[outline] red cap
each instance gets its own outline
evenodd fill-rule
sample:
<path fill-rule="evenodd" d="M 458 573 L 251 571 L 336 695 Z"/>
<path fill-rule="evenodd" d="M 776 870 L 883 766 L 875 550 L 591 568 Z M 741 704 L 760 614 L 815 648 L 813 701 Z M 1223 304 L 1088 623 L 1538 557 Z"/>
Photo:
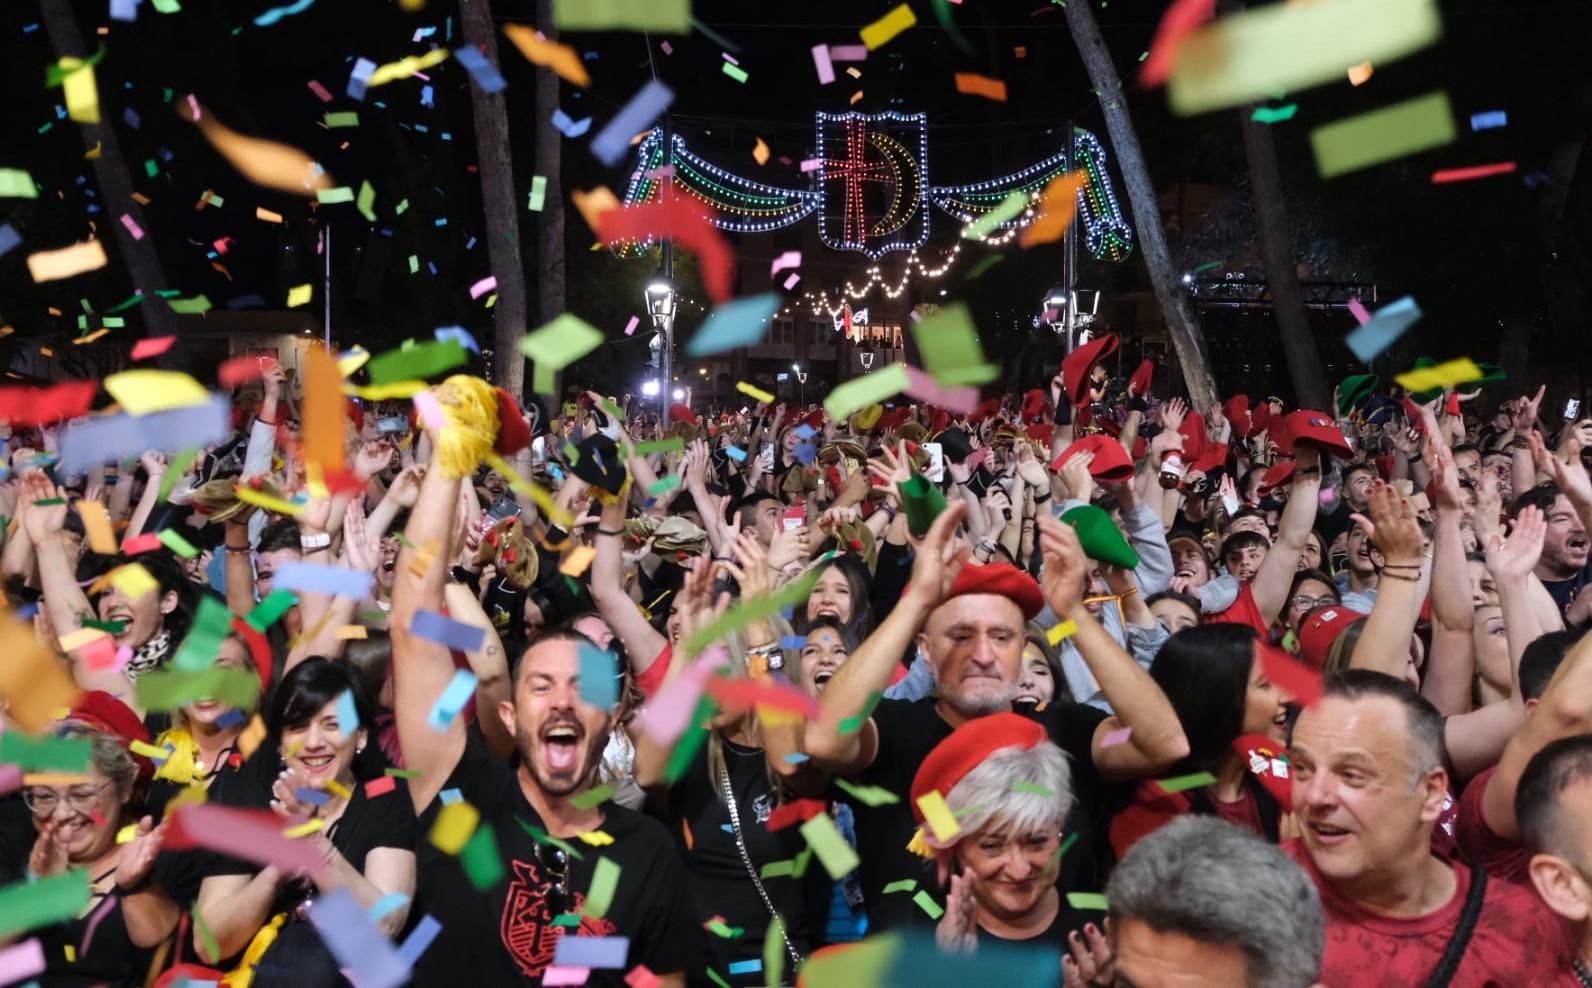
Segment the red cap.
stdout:
<path fill-rule="evenodd" d="M 1223 415 L 1231 423 L 1232 427 L 1237 435 L 1247 437 L 1250 433 L 1252 422 L 1249 397 L 1245 395 L 1237 395 L 1228 399 L 1223 405 Z"/>
<path fill-rule="evenodd" d="M 1095 455 L 1089 470 L 1091 476 L 1103 481 L 1114 482 L 1130 481 L 1134 475 L 1134 466 L 1120 442 L 1102 434 L 1094 434 L 1078 439 L 1064 450 L 1051 464 L 1051 470 L 1058 472 L 1066 461 L 1078 453 L 1087 452 Z"/>
<path fill-rule="evenodd" d="M 671 422 L 690 424 L 696 424 L 696 416 L 689 406 L 678 403 L 669 405 L 668 416 Z"/>
<path fill-rule="evenodd" d="M 1354 621 L 1366 616 L 1362 613 L 1342 606 L 1336 605 L 1317 609 L 1302 623 L 1297 635 L 1299 659 L 1316 670 L 1324 670 L 1331 647 L 1341 633 Z"/>
<path fill-rule="evenodd" d="M 1247 432 L 1247 437 L 1253 437 L 1268 429 L 1271 424 L 1272 411 L 1269 402 L 1263 402 L 1250 412 L 1250 426 Z"/>
<path fill-rule="evenodd" d="M 1021 408 L 1022 419 L 1026 422 L 1042 422 L 1045 418 L 1049 403 L 1045 392 L 1039 389 L 1033 389 L 1025 393 Z"/>
<path fill-rule="evenodd" d="M 1278 439 L 1279 448 L 1286 454 L 1292 454 L 1295 443 L 1306 442 L 1318 447 L 1324 452 L 1334 454 L 1346 459 L 1353 459 L 1354 452 L 1331 417 L 1325 413 L 1309 410 L 1298 410 L 1283 417 L 1282 435 Z"/>
<path fill-rule="evenodd" d="M 1208 474 L 1214 470 L 1225 465 L 1228 449 L 1217 444 L 1207 444 L 1202 454 L 1191 463 L 1191 468 Z"/>
<path fill-rule="evenodd" d="M 1292 460 L 1279 460 L 1263 474 L 1258 494 L 1263 497 L 1287 482 L 1293 473 L 1295 465 Z"/>
<path fill-rule="evenodd" d="M 825 412 L 821 408 L 808 413 L 803 419 L 799 420 L 798 424 L 805 424 L 816 431 L 823 431 L 825 420 Z"/>
<path fill-rule="evenodd" d="M 929 432 L 933 435 L 937 435 L 949 427 L 951 422 L 951 417 L 948 411 L 941 409 L 935 409 L 932 413 Z"/>
<path fill-rule="evenodd" d="M 1146 359 L 1142 361 L 1130 378 L 1128 387 L 1133 394 L 1142 396 L 1148 393 L 1152 385 L 1155 365 L 1151 360 Z"/>
<path fill-rule="evenodd" d="M 915 819 L 922 824 L 924 817 L 918 800 L 932 791 L 947 796 L 965 776 L 994 753 L 1005 748 L 1031 749 L 1048 740 L 1046 729 L 1036 721 L 1015 713 L 1001 712 L 969 720 L 933 748 L 920 764 L 911 784 L 910 801 Z"/>
<path fill-rule="evenodd" d="M 1030 439 L 1044 444 L 1048 447 L 1054 436 L 1054 425 L 1042 422 L 1037 422 L 1026 427 L 1024 434 Z"/>
<path fill-rule="evenodd" d="M 136 740 L 144 744 L 150 743 L 150 735 L 145 725 L 132 709 L 106 691 L 83 691 L 65 719 L 84 724 L 95 730 L 120 740 L 122 747 L 130 751 L 131 743 Z M 133 754 L 141 776 L 148 778 L 154 775 L 154 763 L 144 755 Z"/>
<path fill-rule="evenodd" d="M 496 387 L 498 406 L 499 432 L 493 448 L 501 456 L 510 456 L 529 446 L 532 439 L 529 426 L 522 416 L 521 410 L 515 399 L 506 391 Z"/>
<path fill-rule="evenodd" d="M 1000 411 L 1000 400 L 991 398 L 985 401 L 979 405 L 968 419 L 973 423 L 979 423 Z"/>
<path fill-rule="evenodd" d="M 949 600 L 962 595 L 995 595 L 1005 597 L 1019 606 L 1026 620 L 1031 620 L 1043 610 L 1046 603 L 1040 586 L 1028 573 L 1009 563 L 999 562 L 986 565 L 969 564 L 964 566 L 944 599 Z"/>
<path fill-rule="evenodd" d="M 877 426 L 881 431 L 889 431 L 897 429 L 904 423 L 905 413 L 901 410 L 889 407 L 880 417 Z"/>
<path fill-rule="evenodd" d="M 1084 403 L 1090 372 L 1095 365 L 1117 350 L 1118 339 L 1115 333 L 1106 333 L 1075 349 L 1063 359 L 1061 367 L 1064 386 L 1071 403 L 1076 406 Z"/>
<path fill-rule="evenodd" d="M 1196 411 L 1188 412 L 1178 430 L 1184 437 L 1182 455 L 1185 461 L 1191 463 L 1203 457 L 1208 445 L 1208 435 L 1202 415 Z"/>

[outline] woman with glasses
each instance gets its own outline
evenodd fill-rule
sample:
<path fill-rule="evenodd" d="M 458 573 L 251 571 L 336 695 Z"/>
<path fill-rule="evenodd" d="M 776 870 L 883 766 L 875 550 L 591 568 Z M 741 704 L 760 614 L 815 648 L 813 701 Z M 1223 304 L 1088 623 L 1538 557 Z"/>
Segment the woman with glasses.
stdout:
<path fill-rule="evenodd" d="M 131 740 L 148 741 L 133 711 L 105 693 L 88 693 L 58 731 L 58 737 L 87 744 L 90 764 L 80 780 L 26 786 L 21 796 L 32 822 L 31 847 L 15 833 L 0 839 L 0 858 L 23 857 L 19 860 L 0 860 L 0 878 L 37 881 L 81 870 L 90 885 L 90 899 L 74 918 L 18 937 L 39 937 L 46 963 L 42 984 L 72 986 L 134 986 L 144 983 L 156 948 L 172 934 L 182 913 L 151 874 L 165 829 L 142 812 L 142 794 L 148 766 L 129 751 Z M 118 844 L 118 833 L 129 826 L 132 839 Z"/>
<path fill-rule="evenodd" d="M 1335 605 L 1341 602 L 1341 596 L 1335 582 L 1326 574 L 1317 570 L 1303 569 L 1294 574 L 1288 599 L 1281 618 L 1281 640 L 1286 648 L 1294 650 L 1293 646 L 1287 644 L 1290 636 L 1296 639 L 1303 619 L 1309 612 L 1318 607 Z"/>
<path fill-rule="evenodd" d="M 1068 760 L 1039 723 L 1017 714 L 999 713 L 971 720 L 935 746 L 917 770 L 909 797 L 920 828 L 911 848 L 935 861 L 939 884 L 945 891 L 945 906 L 935 931 L 941 951 L 975 953 L 983 945 L 1008 944 L 1047 949 L 1058 957 L 1105 950 L 1105 939 L 1088 914 L 1071 906 L 1058 880 L 1065 841 L 1064 825 L 1074 802 Z M 920 800 L 937 793 L 948 813 L 927 820 Z M 956 825 L 951 834 L 944 833 L 947 818 Z"/>
<path fill-rule="evenodd" d="M 266 710 L 267 740 L 238 771 L 223 778 L 211 800 L 231 805 L 273 810 L 283 818 L 283 826 L 310 828 L 302 839 L 316 846 L 328 864 L 314 879 L 218 855 L 202 882 L 197 909 L 214 941 L 196 935 L 195 946 L 209 964 L 242 955 L 240 968 L 272 971 L 271 983 L 342 984 L 339 967 L 305 917 L 307 908 L 319 895 L 344 888 L 367 910 L 394 893 L 405 900 L 373 921 L 389 937 L 402 928 L 415 887 L 415 817 L 403 780 L 384 794 L 369 796 L 364 783 L 383 774 L 384 764 L 376 750 L 365 753 L 373 711 L 356 673 L 345 665 L 318 657 L 304 660 L 285 675 Z"/>

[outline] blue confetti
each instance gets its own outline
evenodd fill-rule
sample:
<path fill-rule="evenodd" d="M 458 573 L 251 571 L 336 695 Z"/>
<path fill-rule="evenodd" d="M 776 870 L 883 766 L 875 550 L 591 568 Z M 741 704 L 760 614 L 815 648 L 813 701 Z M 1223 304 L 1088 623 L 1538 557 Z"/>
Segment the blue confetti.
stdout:
<path fill-rule="evenodd" d="M 133 108 L 129 107 L 124 109 L 123 120 L 128 126 L 134 129 L 138 129 L 141 125 L 141 117 Z"/>
<path fill-rule="evenodd" d="M 784 760 L 788 763 L 795 764 L 799 764 L 809 761 L 809 756 L 803 753 L 798 752 L 785 755 Z"/>
<path fill-rule="evenodd" d="M 805 636 L 793 636 L 784 636 L 781 641 L 781 647 L 787 649 L 799 650 L 805 647 L 806 641 Z"/>
<path fill-rule="evenodd" d="M 759 973 L 762 969 L 762 961 L 758 959 L 750 959 L 731 963 L 728 968 L 730 975 L 748 974 Z"/>
<path fill-rule="evenodd" d="M 805 440 L 809 439 L 816 434 L 816 430 L 804 422 L 794 430 L 800 439 Z"/>
<path fill-rule="evenodd" d="M 230 709 L 217 720 L 217 726 L 223 729 L 238 725 L 244 722 L 245 718 L 242 712 L 235 709 Z"/>
<path fill-rule="evenodd" d="M 1508 123 L 1507 112 L 1502 110 L 1494 110 L 1471 115 L 1471 126 L 1473 131 L 1505 127 Z"/>
<path fill-rule="evenodd" d="M 725 448 L 726 455 L 738 462 L 744 462 L 747 457 L 746 451 L 736 446 L 730 446 Z"/>
<path fill-rule="evenodd" d="M 475 46 L 466 46 L 454 50 L 454 56 L 467 70 L 477 85 L 486 93 L 494 93 L 505 89 L 507 84 L 496 66 Z"/>
<path fill-rule="evenodd" d="M 359 58 L 352 71 L 347 87 L 347 95 L 353 99 L 363 101 L 367 91 L 369 82 L 377 67 L 373 61 L 365 58 Z"/>
<path fill-rule="evenodd" d="M 316 0 L 300 0 L 290 5 L 271 9 L 256 17 L 254 22 L 256 26 L 265 27 L 273 25 L 285 17 L 299 13 L 309 8 Z"/>
<path fill-rule="evenodd" d="M 434 332 L 435 340 L 444 341 L 450 339 L 457 340 L 461 345 L 477 355 L 481 352 L 477 343 L 469 332 L 460 326 L 446 326 L 437 328 Z"/>
<path fill-rule="evenodd" d="M 442 925 L 431 916 L 426 914 L 420 921 L 415 928 L 398 948 L 398 956 L 407 966 L 412 967 L 440 933 Z"/>
<path fill-rule="evenodd" d="M 0 225 L 0 257 L 4 255 L 22 243 L 22 238 L 12 225 L 8 223 Z"/>
<path fill-rule="evenodd" d="M 420 98 L 420 104 L 424 107 L 430 108 L 433 107 L 433 101 L 434 91 L 433 86 L 429 85 L 423 86 Z"/>
<path fill-rule="evenodd" d="M 449 805 L 463 801 L 461 790 L 457 788 L 450 788 L 440 791 L 439 796 L 444 805 Z"/>
<path fill-rule="evenodd" d="M 582 701 L 604 710 L 612 708 L 618 702 L 619 672 L 616 657 L 610 651 L 582 641 L 579 647 L 580 667 L 579 682 Z"/>
<path fill-rule="evenodd" d="M 592 118 L 588 117 L 576 122 L 561 109 L 555 109 L 552 119 L 553 126 L 568 138 L 575 139 L 581 137 L 590 129 Z"/>
<path fill-rule="evenodd" d="M 799 443 L 792 448 L 792 454 L 800 462 L 804 465 L 812 465 L 816 458 L 817 454 L 817 449 L 815 444 L 811 443 Z"/>
<path fill-rule="evenodd" d="M 322 791 L 306 787 L 300 787 L 295 792 L 295 796 L 299 801 L 325 807 L 330 803 L 330 795 Z"/>
<path fill-rule="evenodd" d="M 337 714 L 340 732 L 346 737 L 354 734 L 359 728 L 361 723 L 351 690 L 345 690 L 340 695 L 337 701 Z"/>

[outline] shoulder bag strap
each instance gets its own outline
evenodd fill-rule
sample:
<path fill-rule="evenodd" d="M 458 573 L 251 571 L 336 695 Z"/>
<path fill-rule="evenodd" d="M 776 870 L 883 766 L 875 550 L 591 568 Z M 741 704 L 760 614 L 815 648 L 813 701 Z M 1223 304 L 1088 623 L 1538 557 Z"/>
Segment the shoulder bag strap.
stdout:
<path fill-rule="evenodd" d="M 1471 882 L 1463 909 L 1455 930 L 1438 964 L 1426 984 L 1426 988 L 1447 988 L 1461 963 L 1478 922 L 1482 910 L 1487 882 L 1487 874 L 1481 868 L 1471 868 Z"/>
<path fill-rule="evenodd" d="M 771 920 L 778 915 L 751 859 L 745 843 L 737 805 L 726 768 L 721 765 L 718 775 L 719 786 L 730 816 L 735 839 L 743 863 L 759 896 L 770 914 Z M 791 943 L 782 918 L 781 933 L 785 947 L 794 965 L 793 971 L 801 966 L 803 958 Z"/>

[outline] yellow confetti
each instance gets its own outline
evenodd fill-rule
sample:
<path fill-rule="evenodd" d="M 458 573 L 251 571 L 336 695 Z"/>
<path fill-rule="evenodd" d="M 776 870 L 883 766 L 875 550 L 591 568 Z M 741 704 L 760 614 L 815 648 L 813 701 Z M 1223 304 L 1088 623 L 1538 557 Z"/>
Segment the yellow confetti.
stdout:
<path fill-rule="evenodd" d="M 952 841 L 960 832 L 960 825 L 938 790 L 933 790 L 918 798 L 917 804 L 937 841 L 943 844 Z"/>
<path fill-rule="evenodd" d="M 343 377 L 349 377 L 367 363 L 371 358 L 370 352 L 361 346 L 356 345 L 338 358 L 338 368 Z"/>
<path fill-rule="evenodd" d="M 376 68 L 367 83 L 370 88 L 413 76 L 416 73 L 436 65 L 448 58 L 451 53 L 445 48 L 438 48 L 420 56 L 409 56 L 394 62 L 384 64 Z"/>
<path fill-rule="evenodd" d="M 457 855 L 476 830 L 481 814 L 474 806 L 466 802 L 460 801 L 442 806 L 428 837 L 432 844 L 449 855 Z"/>
<path fill-rule="evenodd" d="M 740 381 L 736 386 L 738 391 L 747 395 L 759 403 L 772 404 L 777 400 L 775 396 L 745 381 Z"/>
<path fill-rule="evenodd" d="M 90 782 L 90 778 L 86 774 L 80 773 L 56 772 L 42 772 L 40 773 L 25 773 L 23 777 L 23 785 L 28 786 L 62 786 Z"/>
<path fill-rule="evenodd" d="M 256 214 L 257 219 L 281 225 L 284 221 L 284 217 L 280 214 L 262 207 L 257 207 Z"/>
<path fill-rule="evenodd" d="M 40 251 L 29 255 L 27 261 L 30 274 L 36 283 L 59 280 L 107 266 L 108 259 L 103 246 L 99 240 L 90 240 L 86 242 L 54 250 Z"/>
<path fill-rule="evenodd" d="M 61 650 L 68 653 L 79 649 L 100 638 L 109 637 L 105 631 L 95 628 L 83 628 L 60 636 L 59 643 Z"/>
<path fill-rule="evenodd" d="M 135 739 L 129 743 L 129 749 L 132 753 L 156 760 L 165 760 L 171 753 L 168 749 Z"/>
<path fill-rule="evenodd" d="M 81 500 L 76 503 L 76 507 L 93 551 L 100 554 L 114 555 L 119 551 L 111 521 L 104 505 L 97 501 Z"/>
<path fill-rule="evenodd" d="M 1412 392 L 1420 392 L 1444 388 L 1481 379 L 1485 376 L 1478 366 L 1468 358 L 1460 358 L 1430 367 L 1418 368 L 1395 376 L 1395 380 L 1398 385 Z"/>
<path fill-rule="evenodd" d="M 80 346 L 90 344 L 107 335 L 111 331 L 107 328 L 101 328 L 93 332 L 77 338 L 72 341 L 73 345 L 78 345 Z"/>
<path fill-rule="evenodd" d="M 334 779 L 327 779 L 324 784 L 326 789 L 339 798 L 347 801 L 352 798 L 352 794 L 350 790 L 339 783 Z"/>
<path fill-rule="evenodd" d="M 102 154 L 102 142 L 96 142 L 95 146 L 88 151 L 84 155 L 85 160 L 98 160 Z"/>
<path fill-rule="evenodd" d="M 282 499 L 271 496 L 247 487 L 240 486 L 236 490 L 236 495 L 239 500 L 271 512 L 296 517 L 303 511 L 302 507 Z"/>
<path fill-rule="evenodd" d="M 76 963 L 77 958 L 77 954 L 75 946 L 71 944 L 64 944 L 64 951 L 68 964 Z"/>
<path fill-rule="evenodd" d="M 116 843 L 120 845 L 129 843 L 137 836 L 138 824 L 129 824 L 119 829 L 116 835 Z"/>
<path fill-rule="evenodd" d="M 354 395 L 370 401 L 380 401 L 396 399 L 410 398 L 427 388 L 428 384 L 424 380 L 396 381 L 389 384 L 368 386 L 343 385 L 344 394 Z"/>
<path fill-rule="evenodd" d="M 565 557 L 560 566 L 560 572 L 567 576 L 578 578 L 588 569 L 595 556 L 596 549 L 590 546 L 581 545 L 576 547 Z"/>
<path fill-rule="evenodd" d="M 286 304 L 288 308 L 295 308 L 309 303 L 313 296 L 313 284 L 306 283 L 301 285 L 293 286 L 289 291 Z"/>
<path fill-rule="evenodd" d="M 600 830 L 578 833 L 575 836 L 586 843 L 592 846 L 605 846 L 614 843 L 614 838 L 605 832 Z"/>
<path fill-rule="evenodd" d="M 336 640 L 365 640 L 369 637 L 367 630 L 363 625 L 352 624 L 341 626 L 334 630 L 334 636 Z"/>
<path fill-rule="evenodd" d="M 150 369 L 135 369 L 110 375 L 103 382 L 104 389 L 120 404 L 123 411 L 135 416 L 176 408 L 205 404 L 210 400 L 210 394 L 197 380 L 181 372 Z"/>
<path fill-rule="evenodd" d="M 267 736 L 267 731 L 259 714 L 254 714 L 246 728 L 240 734 L 238 740 L 240 754 L 246 759 L 252 756 Z"/>
<path fill-rule="evenodd" d="M 122 596 L 130 600 L 137 600 L 150 593 L 158 591 L 160 585 L 141 564 L 131 563 L 120 567 L 110 574 L 112 584 Z"/>
<path fill-rule="evenodd" d="M 1052 646 L 1058 645 L 1067 638 L 1076 633 L 1077 625 L 1074 620 L 1068 619 L 1047 630 L 1047 638 Z"/>
<path fill-rule="evenodd" d="M 305 837 L 324 829 L 326 821 L 320 818 L 313 818 L 300 824 L 287 828 L 282 831 L 283 836 L 293 839 Z"/>
<path fill-rule="evenodd" d="M 910 6 L 904 3 L 893 9 L 883 17 L 861 29 L 860 34 L 862 40 L 868 49 L 873 50 L 883 46 L 900 33 L 916 24 L 917 20 Z"/>
<path fill-rule="evenodd" d="M 77 122 L 94 124 L 100 122 L 100 109 L 93 66 L 76 57 L 62 57 L 59 63 L 61 69 L 69 73 L 63 77 L 63 90 L 69 118 Z"/>
<path fill-rule="evenodd" d="M 589 191 L 575 190 L 571 192 L 571 200 L 587 225 L 594 233 L 598 231 L 598 217 L 607 211 L 619 208 L 620 204 L 612 191 L 607 186 L 599 186 Z"/>

